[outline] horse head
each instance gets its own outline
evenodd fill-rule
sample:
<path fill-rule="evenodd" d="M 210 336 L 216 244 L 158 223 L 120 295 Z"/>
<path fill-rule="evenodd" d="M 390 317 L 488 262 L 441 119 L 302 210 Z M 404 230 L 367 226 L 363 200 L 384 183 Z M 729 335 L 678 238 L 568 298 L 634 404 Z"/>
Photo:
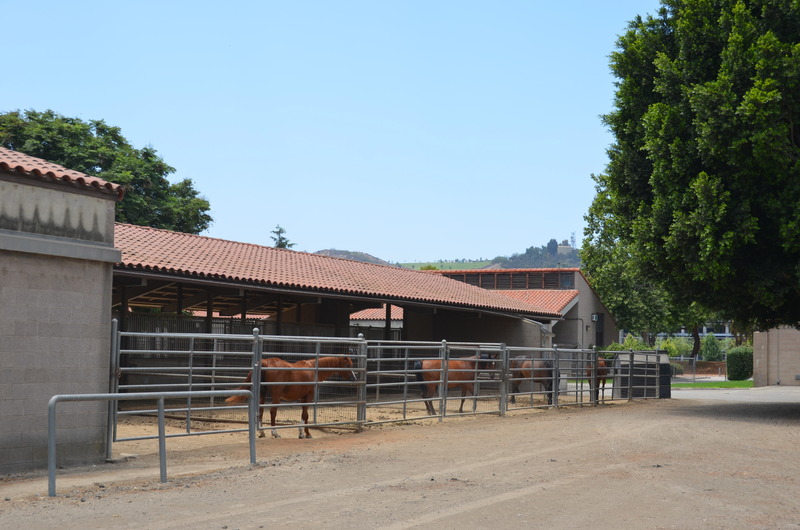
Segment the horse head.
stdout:
<path fill-rule="evenodd" d="M 341 377 L 346 380 L 351 381 L 356 381 L 357 377 L 353 368 L 353 360 L 349 357 L 343 357 L 337 358 L 338 364 L 342 369 L 342 370 L 335 372 Z"/>
<path fill-rule="evenodd" d="M 477 366 L 479 370 L 490 370 L 493 366 L 493 361 L 497 358 L 497 353 L 492 354 L 487 352 L 479 352 L 481 353 L 477 356 L 478 360 Z"/>

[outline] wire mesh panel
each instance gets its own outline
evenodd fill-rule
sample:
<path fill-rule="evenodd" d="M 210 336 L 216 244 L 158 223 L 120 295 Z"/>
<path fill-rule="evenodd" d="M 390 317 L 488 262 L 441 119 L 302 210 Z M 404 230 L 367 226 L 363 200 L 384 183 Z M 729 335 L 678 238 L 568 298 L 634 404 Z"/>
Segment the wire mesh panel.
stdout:
<path fill-rule="evenodd" d="M 445 415 L 459 414 L 500 413 L 504 410 L 504 402 L 506 390 L 503 380 L 505 360 L 503 345 L 487 343 L 446 343 L 448 363 L 443 368 L 443 374 L 448 390 L 446 394 L 447 405 Z"/>
<path fill-rule="evenodd" d="M 554 353 L 553 349 L 536 348 L 508 347 L 507 378 L 508 382 L 509 410 L 532 408 L 548 407 L 557 403 L 558 380 L 557 373 L 557 364 L 554 360 Z"/>
<path fill-rule="evenodd" d="M 375 341 L 351 338 L 259 335 L 256 329 L 252 335 L 233 335 L 118 332 L 113 354 L 111 392 L 173 392 L 248 389 L 261 397 L 259 407 L 233 399 L 191 397 L 166 403 L 165 412 L 169 417 L 185 421 L 187 435 L 198 429 L 211 429 L 205 422 L 243 422 L 258 414 L 264 417 L 262 428 L 271 427 L 274 409 L 274 429 L 297 428 L 304 422 L 309 426 L 361 428 L 364 424 L 434 418 L 441 420 L 449 416 L 481 413 L 504 414 L 505 410 L 595 404 L 616 399 L 655 398 L 667 393 L 660 391 L 664 361 L 657 352 L 596 352 L 592 350 L 508 347 L 498 343 Z M 114 416 L 156 414 L 151 401 L 120 401 Z"/>
<path fill-rule="evenodd" d="M 426 407 L 423 392 L 424 377 L 423 362 L 442 359 L 442 343 L 430 342 L 367 341 L 366 423 L 377 423 L 403 421 L 420 419 L 432 416 Z M 438 377 L 434 382 L 438 384 Z"/>
<path fill-rule="evenodd" d="M 250 335 L 207 335 L 120 333 L 118 354 L 115 363 L 117 367 L 116 392 L 150 392 L 252 388 L 252 366 L 264 363 L 263 369 L 258 371 L 258 380 L 265 402 L 261 408 L 298 409 L 296 413 L 286 410 L 275 414 L 280 423 L 275 429 L 300 424 L 302 404 L 307 404 L 308 425 L 359 424 L 360 381 L 364 379 L 363 339 L 351 339 Z M 169 403 L 165 411 L 171 417 L 186 418 L 187 433 L 201 421 L 248 421 L 248 405 L 240 403 L 227 403 L 218 397 L 205 400 L 189 400 L 187 404 Z M 127 406 L 117 414 L 150 414 L 156 412 L 136 402 L 126 402 Z M 277 403 L 272 403 L 272 395 L 277 395 Z"/>
<path fill-rule="evenodd" d="M 238 378 L 235 361 L 244 355 L 251 358 L 254 340 L 253 335 L 225 335 L 162 333 L 124 333 L 119 333 L 116 357 L 112 361 L 116 376 L 112 384 L 112 392 L 167 392 L 223 390 L 230 388 Z M 174 418 L 187 419 L 187 429 L 191 429 L 192 418 L 198 421 L 226 421 L 233 420 L 246 421 L 247 415 L 224 406 L 224 399 L 216 397 L 209 398 L 173 399 L 166 402 L 165 413 Z M 152 401 L 118 401 L 118 414 L 155 414 Z"/>

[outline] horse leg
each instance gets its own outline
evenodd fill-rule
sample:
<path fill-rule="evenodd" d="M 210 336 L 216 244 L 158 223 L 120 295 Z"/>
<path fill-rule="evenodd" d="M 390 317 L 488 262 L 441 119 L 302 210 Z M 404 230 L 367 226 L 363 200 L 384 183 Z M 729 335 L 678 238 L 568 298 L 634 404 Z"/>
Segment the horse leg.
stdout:
<path fill-rule="evenodd" d="M 274 406 L 270 408 L 270 421 L 272 429 L 271 432 L 273 438 L 281 438 L 277 431 L 275 427 L 276 425 L 276 419 L 278 407 Z"/>
<path fill-rule="evenodd" d="M 511 405 L 516 403 L 515 396 L 519 391 L 519 386 L 520 386 L 519 382 L 512 382 L 510 401 Z"/>
<path fill-rule="evenodd" d="M 312 438 L 312 437 L 308 428 L 308 416 L 309 418 L 308 409 L 308 405 L 304 403 L 302 407 L 301 420 L 301 424 L 299 428 L 299 439 L 308 438 Z"/>
<path fill-rule="evenodd" d="M 426 410 L 429 415 L 436 415 L 435 408 L 431 400 L 434 394 L 431 388 L 429 388 L 433 385 L 426 385 L 428 384 L 422 386 L 422 396 L 425 401 Z"/>
<path fill-rule="evenodd" d="M 462 387 L 462 398 L 459 409 L 459 413 L 463 413 L 463 408 L 465 401 L 467 393 L 467 391 L 466 389 Z"/>
<path fill-rule="evenodd" d="M 262 428 L 263 422 L 264 409 L 263 405 L 265 404 L 265 396 L 262 394 L 259 401 L 258 422 L 258 426 Z M 261 438 L 265 437 L 265 433 L 263 429 L 260 429 L 258 437 Z"/>

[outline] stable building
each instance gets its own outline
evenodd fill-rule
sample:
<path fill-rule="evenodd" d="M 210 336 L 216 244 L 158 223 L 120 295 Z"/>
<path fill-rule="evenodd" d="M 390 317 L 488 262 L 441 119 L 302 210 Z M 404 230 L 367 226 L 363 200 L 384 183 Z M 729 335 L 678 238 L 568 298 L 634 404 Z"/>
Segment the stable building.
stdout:
<path fill-rule="evenodd" d="M 548 321 L 548 330 L 552 335 L 552 343 L 560 347 L 581 349 L 606 346 L 618 339 L 619 330 L 613 317 L 592 288 L 579 268 L 543 268 L 539 269 L 492 269 L 427 271 L 474 286 L 486 289 L 541 309 L 558 316 Z"/>

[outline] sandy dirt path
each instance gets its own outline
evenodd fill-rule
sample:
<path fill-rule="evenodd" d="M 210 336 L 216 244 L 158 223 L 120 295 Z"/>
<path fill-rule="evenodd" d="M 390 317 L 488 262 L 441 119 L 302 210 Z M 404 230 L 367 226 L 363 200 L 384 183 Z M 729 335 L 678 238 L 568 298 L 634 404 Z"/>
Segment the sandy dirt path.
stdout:
<path fill-rule="evenodd" d="M 313 440 L 291 438 L 258 440 L 258 465 L 249 466 L 246 434 L 230 434 L 168 440 L 169 483 L 159 484 L 156 443 L 130 442 L 141 456 L 130 462 L 59 473 L 57 498 L 47 498 L 46 477 L 18 477 L 0 482 L 0 528 L 290 528 L 516 528 L 525 527 L 574 528 L 795 528 L 800 521 L 800 391 L 770 395 L 770 389 L 742 390 L 754 399 L 694 399 L 682 392 L 679 399 L 644 401 L 601 406 L 515 413 L 506 417 L 480 416 L 437 423 L 374 427 L 360 433 L 317 432 Z"/>

